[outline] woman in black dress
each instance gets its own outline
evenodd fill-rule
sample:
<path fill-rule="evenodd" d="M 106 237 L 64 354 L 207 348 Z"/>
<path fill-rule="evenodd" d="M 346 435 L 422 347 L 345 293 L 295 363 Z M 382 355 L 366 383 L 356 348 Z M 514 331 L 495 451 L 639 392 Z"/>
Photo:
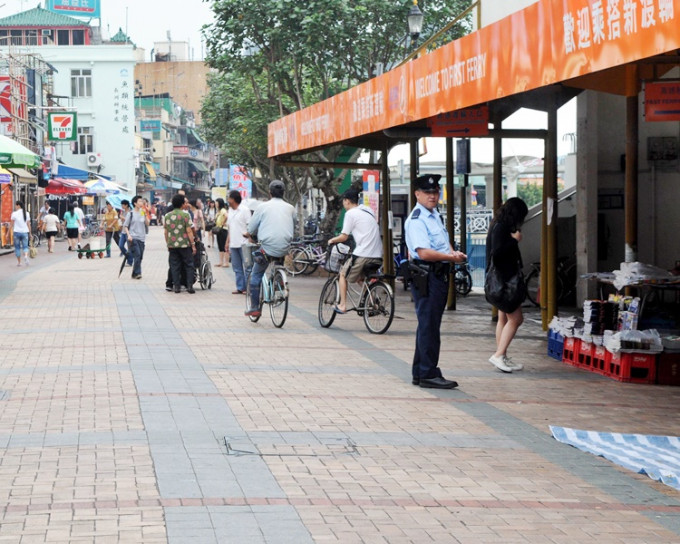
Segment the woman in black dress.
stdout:
<path fill-rule="evenodd" d="M 529 211 L 524 201 L 516 197 L 509 199 L 498 209 L 490 226 L 486 241 L 487 261 L 487 273 L 492 262 L 503 281 L 507 282 L 521 274 L 522 260 L 518 244 L 522 238 L 521 227 Z M 507 373 L 522 370 L 524 365 L 514 362 L 506 356 L 508 348 L 523 320 L 521 301 L 513 300 L 511 301 L 501 301 L 497 304 L 498 310 L 498 320 L 496 330 L 496 351 L 488 360 L 499 370 Z"/>

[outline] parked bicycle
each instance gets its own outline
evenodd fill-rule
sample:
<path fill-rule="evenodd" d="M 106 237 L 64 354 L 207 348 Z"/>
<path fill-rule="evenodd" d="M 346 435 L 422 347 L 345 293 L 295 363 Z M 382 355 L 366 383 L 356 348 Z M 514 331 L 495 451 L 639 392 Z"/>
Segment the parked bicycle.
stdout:
<path fill-rule="evenodd" d="M 375 334 L 383 334 L 390 328 L 394 315 L 394 296 L 391 286 L 385 280 L 387 276 L 379 272 L 379 265 L 374 270 L 367 274 L 359 289 L 356 288 L 356 284 L 349 284 L 347 290 L 347 299 L 348 305 L 347 312 L 352 311 L 363 317 L 364 323 L 368 331 Z M 339 301 L 339 294 L 338 275 L 344 261 L 351 256 L 349 252 L 343 253 L 335 246 L 329 246 L 326 255 L 326 270 L 332 273 L 322 289 L 318 305 L 318 318 L 322 327 L 327 328 L 331 326 L 337 314 L 335 309 Z"/>
<path fill-rule="evenodd" d="M 285 258 L 284 262 L 284 266 L 287 272 L 292 275 L 308 275 L 316 271 L 319 266 L 323 266 L 325 259 L 325 251 L 324 246 L 327 240 L 317 237 L 292 244 L 288 254 Z"/>
<path fill-rule="evenodd" d="M 276 258 L 268 256 L 262 251 L 260 245 L 243 245 L 245 261 L 251 258 L 254 260 L 263 259 L 267 261 L 268 265 L 262 278 L 260 289 L 259 307 L 263 310 L 264 304 L 268 305 L 272 322 L 277 328 L 281 328 L 284 324 L 287 316 L 289 291 L 286 273 L 283 264 L 283 258 Z M 251 292 L 250 277 L 247 277 L 246 312 L 253 310 L 251 300 Z M 252 322 L 257 322 L 261 316 L 248 316 Z"/>
<path fill-rule="evenodd" d="M 576 283 L 576 264 L 572 257 L 559 257 L 557 265 L 557 297 L 559 303 L 569 302 L 575 293 Z M 540 283 L 541 273 L 541 266 L 540 262 L 535 262 L 530 264 L 530 271 L 526 277 L 527 297 L 533 305 L 540 306 L 540 295 L 541 287 Z"/>
<path fill-rule="evenodd" d="M 471 292 L 473 282 L 471 272 L 471 268 L 468 262 L 467 261 L 459 263 L 455 263 L 454 270 L 454 283 L 457 295 L 466 296 Z"/>

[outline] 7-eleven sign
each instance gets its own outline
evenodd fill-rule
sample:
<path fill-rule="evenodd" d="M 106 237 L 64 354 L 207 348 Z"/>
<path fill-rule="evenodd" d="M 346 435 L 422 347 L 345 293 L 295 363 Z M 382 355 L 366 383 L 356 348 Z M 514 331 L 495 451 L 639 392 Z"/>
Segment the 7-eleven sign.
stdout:
<path fill-rule="evenodd" d="M 77 140 L 77 116 L 76 112 L 52 112 L 48 114 L 48 139 L 51 141 L 60 141 Z"/>

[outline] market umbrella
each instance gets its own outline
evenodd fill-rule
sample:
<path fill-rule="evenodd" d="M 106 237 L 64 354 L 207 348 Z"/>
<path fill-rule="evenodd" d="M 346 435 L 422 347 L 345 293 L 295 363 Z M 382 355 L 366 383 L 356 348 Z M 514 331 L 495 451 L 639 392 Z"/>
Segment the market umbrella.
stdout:
<path fill-rule="evenodd" d="M 18 142 L 0 134 L 0 166 L 7 168 L 42 168 L 42 163 L 40 156 Z"/>
<path fill-rule="evenodd" d="M 87 193 L 87 189 L 80 181 L 72 179 L 60 178 L 55 177 L 49 180 L 45 191 L 47 194 L 58 195 L 70 195 L 83 194 Z"/>
<path fill-rule="evenodd" d="M 97 179 L 88 181 L 84 184 L 87 189 L 87 194 L 92 195 L 104 195 L 119 194 L 121 190 L 120 186 L 102 178 Z"/>

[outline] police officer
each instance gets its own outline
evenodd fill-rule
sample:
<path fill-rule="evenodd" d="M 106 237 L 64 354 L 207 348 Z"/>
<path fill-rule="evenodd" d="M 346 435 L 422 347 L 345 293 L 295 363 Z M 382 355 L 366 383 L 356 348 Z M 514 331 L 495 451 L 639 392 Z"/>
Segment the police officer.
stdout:
<path fill-rule="evenodd" d="M 440 193 L 439 182 L 441 175 L 425 174 L 415 180 L 415 194 L 417 203 L 405 223 L 405 237 L 411 260 L 409 264 L 413 281 L 412 290 L 418 322 L 416 334 L 416 344 L 412 368 L 413 384 L 426 388 L 451 389 L 458 386 L 457 382 L 445 379 L 438 367 L 440 348 L 440 326 L 448 295 L 448 282 L 451 263 L 464 261 L 467 256 L 463 253 L 453 249 L 437 208 Z"/>

